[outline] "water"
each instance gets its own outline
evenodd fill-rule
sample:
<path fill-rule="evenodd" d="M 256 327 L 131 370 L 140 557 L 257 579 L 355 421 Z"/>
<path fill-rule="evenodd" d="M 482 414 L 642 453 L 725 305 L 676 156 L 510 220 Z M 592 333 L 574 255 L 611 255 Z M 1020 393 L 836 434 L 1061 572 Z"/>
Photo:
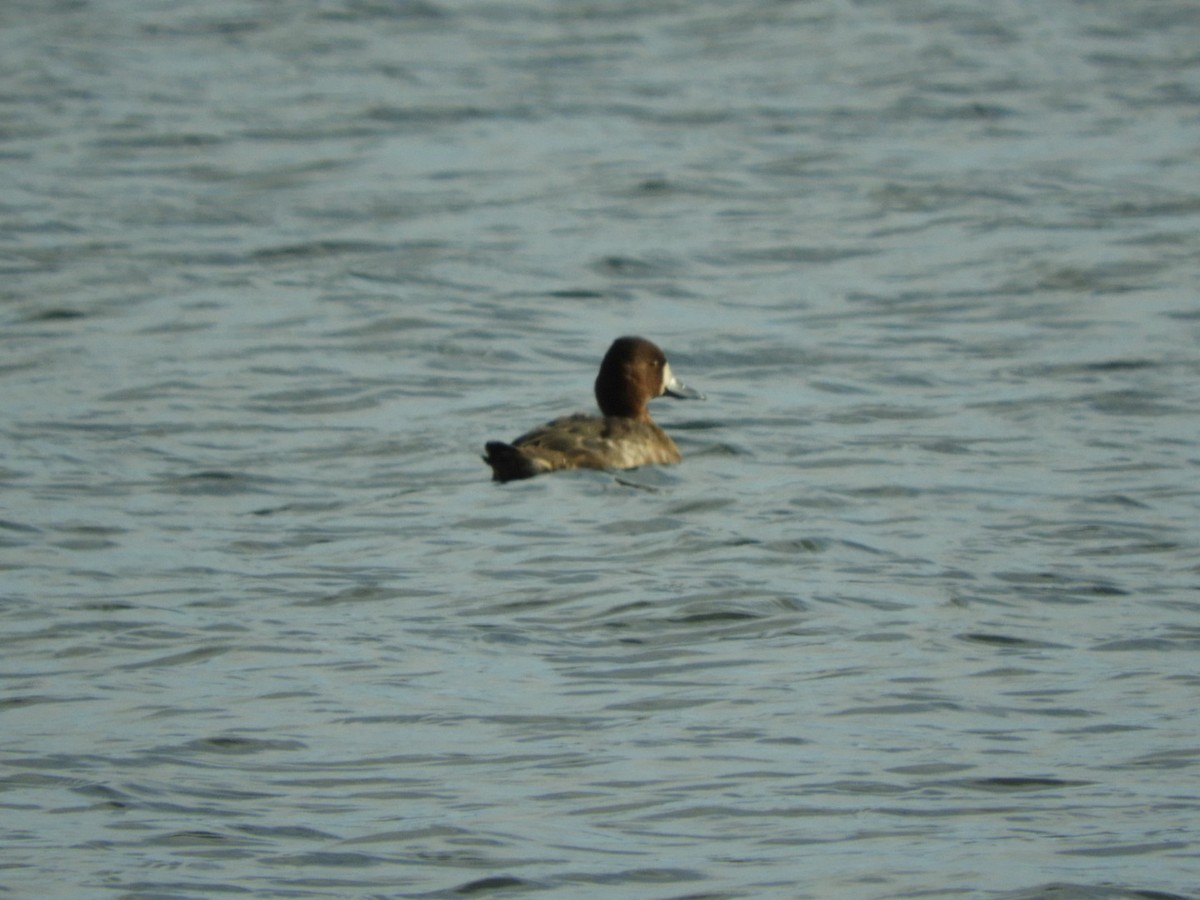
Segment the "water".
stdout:
<path fill-rule="evenodd" d="M 1200 284 L 1200 12 L 1191 2 L 746 2 L 742 3 L 88 2 L 8 2 L 0 12 L 3 298 L 0 314 L 2 892 L 15 897 L 416 897 L 469 896 L 874 898 L 956 896 L 1033 900 L 1200 896 L 1198 769 Z M 594 369 L 611 338 L 632 331 L 656 340 L 707 402 L 654 404 L 686 456 L 681 467 L 565 474 L 497 487 L 478 458 L 483 443 L 589 405 Z"/>

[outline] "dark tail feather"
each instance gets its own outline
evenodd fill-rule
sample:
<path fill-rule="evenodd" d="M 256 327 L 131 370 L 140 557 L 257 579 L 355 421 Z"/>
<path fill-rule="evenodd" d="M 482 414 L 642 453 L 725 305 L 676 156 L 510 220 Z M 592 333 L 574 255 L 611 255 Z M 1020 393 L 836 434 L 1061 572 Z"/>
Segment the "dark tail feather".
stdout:
<path fill-rule="evenodd" d="M 498 441 L 492 441 L 485 444 L 486 454 L 482 458 L 492 467 L 494 480 L 501 482 L 531 477 L 537 473 L 530 460 L 513 445 Z"/>

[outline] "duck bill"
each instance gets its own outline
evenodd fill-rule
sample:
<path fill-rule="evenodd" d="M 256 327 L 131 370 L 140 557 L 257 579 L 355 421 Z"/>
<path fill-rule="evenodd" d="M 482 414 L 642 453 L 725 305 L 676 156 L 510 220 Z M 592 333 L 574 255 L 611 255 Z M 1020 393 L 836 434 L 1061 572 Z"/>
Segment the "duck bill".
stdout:
<path fill-rule="evenodd" d="M 689 399 L 704 400 L 705 396 L 701 393 L 679 381 L 671 371 L 669 365 L 665 367 L 663 391 L 664 395 L 679 399 Z"/>

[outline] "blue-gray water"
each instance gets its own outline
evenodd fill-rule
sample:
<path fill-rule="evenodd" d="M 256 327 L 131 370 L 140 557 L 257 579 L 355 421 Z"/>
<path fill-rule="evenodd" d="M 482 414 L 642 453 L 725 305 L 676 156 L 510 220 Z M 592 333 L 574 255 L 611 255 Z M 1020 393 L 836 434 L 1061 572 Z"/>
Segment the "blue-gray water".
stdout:
<path fill-rule="evenodd" d="M 0 637 L 0 895 L 15 897 L 160 897 L 980 898 L 1076 900 L 1200 895 L 1200 14 L 1192 0 L 453 2 L 448 0 L 8 0 L 0 10 Z M 591 404 L 591 380 L 608 341 L 625 332 L 654 338 L 707 402 L 654 404 L 687 458 L 678 468 L 565 474 L 497 487 L 479 457 L 483 443 Z"/>

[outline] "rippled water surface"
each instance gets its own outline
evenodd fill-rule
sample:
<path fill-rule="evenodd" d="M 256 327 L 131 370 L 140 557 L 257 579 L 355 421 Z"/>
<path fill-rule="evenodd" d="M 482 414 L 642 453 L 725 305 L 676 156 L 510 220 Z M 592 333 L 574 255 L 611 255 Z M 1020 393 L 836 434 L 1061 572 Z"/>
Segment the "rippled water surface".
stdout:
<path fill-rule="evenodd" d="M 0 299 L 0 838 L 0 894 L 16 897 L 398 897 L 875 898 L 968 896 L 1022 900 L 1200 897 L 1200 7 L 1190 2 L 898 0 L 559 2 L 12 0 L 0 7 Z M 607 343 L 625 332 L 654 338 L 707 401 L 653 406 L 686 455 L 680 467 L 564 474 L 497 486 L 478 457 L 484 443 L 591 404 L 591 381 Z"/>

